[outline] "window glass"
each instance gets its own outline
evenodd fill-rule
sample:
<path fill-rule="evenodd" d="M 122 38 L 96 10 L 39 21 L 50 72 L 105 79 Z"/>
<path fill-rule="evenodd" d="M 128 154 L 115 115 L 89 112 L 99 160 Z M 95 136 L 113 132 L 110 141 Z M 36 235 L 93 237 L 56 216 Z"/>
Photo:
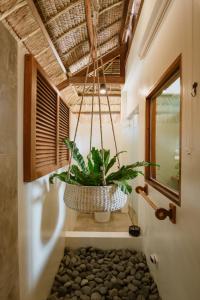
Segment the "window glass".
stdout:
<path fill-rule="evenodd" d="M 179 189 L 179 176 L 180 154 L 179 156 L 180 148 L 180 82 L 180 78 L 178 78 L 167 88 L 162 90 L 161 94 L 154 99 L 155 111 L 156 112 L 152 111 L 152 122 L 155 117 L 155 150 L 152 146 L 152 156 L 153 160 L 157 162 L 160 166 L 159 168 L 155 168 L 152 171 L 152 177 L 162 184 L 176 191 L 180 190 Z M 151 108 L 154 110 L 154 107 Z"/>

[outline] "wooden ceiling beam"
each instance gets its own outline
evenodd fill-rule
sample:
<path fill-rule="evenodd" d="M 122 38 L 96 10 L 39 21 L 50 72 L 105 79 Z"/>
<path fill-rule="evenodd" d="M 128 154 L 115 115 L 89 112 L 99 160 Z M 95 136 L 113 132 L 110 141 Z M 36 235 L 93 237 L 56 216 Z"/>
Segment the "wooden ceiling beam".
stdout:
<path fill-rule="evenodd" d="M 87 111 L 85 111 L 87 112 L 82 112 L 79 114 L 88 115 L 92 114 L 92 112 Z M 111 113 L 108 111 L 100 111 L 102 112 L 100 113 L 106 115 Z M 116 111 L 112 111 L 112 115 L 115 114 L 120 114 L 120 110 Z M 93 114 L 95 115 L 99 115 L 99 111 L 94 111 Z M 71 112 L 74 114 L 78 114 L 80 112 L 75 112 L 72 110 Z"/>
<path fill-rule="evenodd" d="M 55 57 L 63 72 L 66 74 L 66 69 L 55 47 L 48 33 L 36 7 L 33 0 L 27 0 L 27 2 L 31 11 L 43 33 Z"/>
<path fill-rule="evenodd" d="M 91 54 L 93 59 L 96 59 L 97 51 L 97 38 L 95 33 L 93 24 L 92 13 L 91 0 L 85 0 L 85 11 L 87 27 L 88 36 L 90 47 Z"/>
<path fill-rule="evenodd" d="M 116 98 L 121 97 L 121 93 L 119 94 L 109 94 L 108 92 L 108 96 L 111 97 L 112 97 Z M 87 94 L 89 93 L 85 93 L 84 96 L 87 97 L 92 97 L 93 95 L 93 93 Z M 84 93 L 80 93 L 79 91 L 78 95 L 79 97 L 84 95 L 82 94 Z M 95 92 L 94 97 L 98 97 L 98 93 L 96 93 Z M 103 95 L 100 96 L 102 97 L 106 97 L 106 95 L 101 96 Z"/>
<path fill-rule="evenodd" d="M 85 82 L 85 76 L 81 77 L 73 76 L 74 77 L 69 77 L 69 78 L 58 85 L 57 88 L 60 90 L 62 90 L 71 84 L 80 85 L 84 84 Z M 108 75 L 110 76 L 105 76 L 106 78 L 106 83 L 109 84 L 124 84 L 125 82 L 125 78 L 120 76 L 114 76 Z M 93 84 L 93 75 L 92 77 L 88 77 L 87 84 L 87 85 L 92 84 Z M 100 76 L 99 79 L 99 83 L 104 83 L 104 77 L 102 76 Z M 95 79 L 95 83 L 98 83 L 98 79 L 96 76 Z"/>

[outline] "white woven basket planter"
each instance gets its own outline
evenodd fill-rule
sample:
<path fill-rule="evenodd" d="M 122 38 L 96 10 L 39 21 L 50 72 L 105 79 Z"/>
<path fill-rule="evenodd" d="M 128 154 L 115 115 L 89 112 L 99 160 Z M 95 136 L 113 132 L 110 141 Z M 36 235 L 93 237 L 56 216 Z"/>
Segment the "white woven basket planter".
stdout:
<path fill-rule="evenodd" d="M 122 208 L 126 203 L 127 199 L 127 195 L 122 192 L 116 185 L 104 186 L 81 186 L 77 185 L 67 184 L 64 195 L 64 201 L 66 206 L 77 211 L 88 213 L 96 212 L 115 211 Z"/>

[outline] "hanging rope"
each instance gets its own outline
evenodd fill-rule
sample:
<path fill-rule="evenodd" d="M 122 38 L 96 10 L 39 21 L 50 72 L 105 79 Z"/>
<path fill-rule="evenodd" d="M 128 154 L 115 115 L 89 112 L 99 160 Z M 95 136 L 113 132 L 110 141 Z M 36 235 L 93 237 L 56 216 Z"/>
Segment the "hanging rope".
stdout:
<path fill-rule="evenodd" d="M 91 120 L 90 135 L 90 150 L 91 152 L 92 145 L 92 141 L 93 127 L 93 123 L 94 107 L 94 101 L 95 85 L 95 80 L 96 74 L 95 65 L 95 61 L 93 61 L 94 72 L 93 75 L 93 86 L 92 101 L 92 105 Z"/>
<path fill-rule="evenodd" d="M 68 178 L 70 178 L 71 163 L 72 161 L 75 145 L 76 138 L 78 129 L 78 125 L 79 125 L 80 118 L 83 102 L 85 90 L 86 85 L 88 77 L 89 71 L 90 61 L 91 57 L 91 53 L 90 51 L 89 57 L 86 73 L 85 81 L 84 84 L 82 96 L 79 110 L 78 114 L 78 118 L 75 130 L 73 142 L 73 147 L 71 153 L 70 160 L 69 158 L 68 174 Z"/>
<path fill-rule="evenodd" d="M 118 164 L 118 168 L 120 168 L 120 161 L 119 161 L 117 145 L 115 134 L 114 126 L 112 116 L 108 92 L 104 68 L 102 56 L 100 48 L 99 46 L 99 50 L 100 57 L 98 60 L 98 52 L 97 31 L 96 27 L 97 29 L 98 20 L 93 19 L 93 30 L 96 41 L 95 45 L 95 49 L 91 48 L 90 50 L 88 63 L 87 67 L 86 74 L 83 91 L 79 109 L 77 122 L 75 130 L 73 142 L 73 146 L 71 154 L 69 161 L 68 173 L 68 177 L 70 177 L 71 164 L 73 156 L 75 145 L 76 138 L 79 124 L 80 118 L 85 92 L 85 88 L 87 83 L 88 77 L 89 72 L 90 60 L 92 60 L 94 69 L 93 76 L 93 82 L 92 105 L 91 119 L 90 132 L 90 150 L 91 152 L 92 144 L 93 127 L 94 109 L 94 100 L 95 82 L 95 78 L 97 78 L 98 92 L 99 119 L 100 134 L 101 144 L 102 156 L 103 164 L 102 169 L 103 185 L 106 185 L 105 176 L 104 154 L 103 135 L 102 117 L 101 104 L 100 91 L 99 68 L 103 69 L 102 70 L 103 76 L 103 80 L 105 85 L 107 102 L 110 118 L 112 130 L 114 141 L 116 155 Z M 98 61 L 100 61 L 101 66 L 100 67 Z M 95 51 L 96 55 L 94 55 L 94 51 Z"/>
<path fill-rule="evenodd" d="M 106 185 L 105 176 L 105 171 L 104 156 L 104 152 L 103 139 L 103 135 L 102 120 L 101 107 L 100 90 L 99 74 L 98 65 L 98 60 L 96 60 L 97 72 L 98 88 L 98 97 L 99 111 L 99 115 L 100 131 L 101 142 L 102 156 L 103 164 L 102 169 L 103 181 L 103 185 Z"/>
<path fill-rule="evenodd" d="M 120 168 L 120 162 L 118 154 L 117 156 L 118 152 L 118 151 L 116 139 L 114 127 L 112 116 L 110 104 L 107 88 L 106 77 L 105 78 L 104 67 L 102 57 L 101 55 L 100 61 L 101 59 L 101 64 L 104 81 L 106 92 L 107 103 L 108 105 L 110 118 L 112 130 L 115 147 L 115 150 L 118 164 L 118 168 Z"/>
<path fill-rule="evenodd" d="M 116 139 L 114 127 L 112 116 L 112 114 L 111 110 L 109 97 L 108 93 L 106 80 L 104 68 L 102 56 L 100 47 L 99 46 L 99 50 L 101 65 L 103 75 L 104 85 L 105 83 L 106 94 L 107 104 L 109 109 L 109 113 L 111 124 L 113 136 L 115 148 L 116 155 L 118 164 L 118 168 L 120 168 L 120 162 L 118 154 L 117 156 L 118 152 L 118 151 Z M 97 35 L 97 31 L 95 26 L 94 27 L 96 37 Z M 97 46 L 98 48 L 98 45 Z"/>

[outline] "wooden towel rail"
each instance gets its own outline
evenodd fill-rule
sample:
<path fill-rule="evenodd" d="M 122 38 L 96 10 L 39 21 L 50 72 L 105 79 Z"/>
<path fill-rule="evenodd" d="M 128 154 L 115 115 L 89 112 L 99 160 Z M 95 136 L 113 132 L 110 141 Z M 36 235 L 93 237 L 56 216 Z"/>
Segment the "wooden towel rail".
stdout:
<path fill-rule="evenodd" d="M 168 210 L 164 208 L 158 208 L 156 204 L 149 198 L 148 193 L 148 185 L 143 186 L 145 187 L 139 186 L 137 186 L 135 190 L 135 191 L 143 197 L 146 201 L 155 211 L 155 215 L 159 220 L 163 220 L 167 217 L 169 217 L 170 221 L 174 224 L 176 224 L 176 207 L 174 204 L 170 203 L 169 206 L 169 210 Z"/>

